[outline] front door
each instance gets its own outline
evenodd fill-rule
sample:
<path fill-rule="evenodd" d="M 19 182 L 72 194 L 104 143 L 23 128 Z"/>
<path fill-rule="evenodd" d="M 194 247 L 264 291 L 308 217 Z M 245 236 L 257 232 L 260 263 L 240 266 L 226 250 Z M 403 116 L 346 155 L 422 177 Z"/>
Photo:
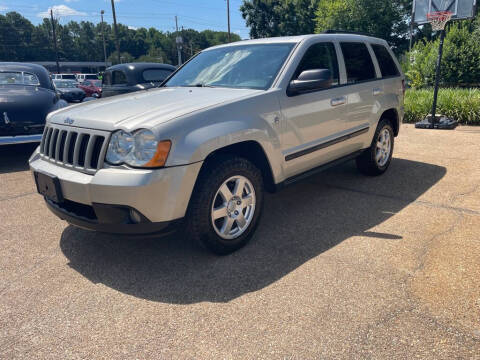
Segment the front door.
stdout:
<path fill-rule="evenodd" d="M 347 116 L 347 99 L 344 88 L 339 86 L 339 68 L 336 50 L 333 42 L 320 42 L 310 46 L 305 53 L 294 74 L 292 80 L 296 79 L 302 71 L 316 69 L 330 69 L 332 76 L 332 84 L 331 88 L 299 94 L 294 96 L 282 96 L 280 103 L 282 112 L 286 121 L 286 125 L 282 141 L 283 155 L 285 159 L 287 178 L 329 161 L 336 156 L 339 148 L 331 143 L 335 138 L 340 137 L 345 129 L 345 120 Z M 329 144 L 333 146 L 325 146 Z"/>

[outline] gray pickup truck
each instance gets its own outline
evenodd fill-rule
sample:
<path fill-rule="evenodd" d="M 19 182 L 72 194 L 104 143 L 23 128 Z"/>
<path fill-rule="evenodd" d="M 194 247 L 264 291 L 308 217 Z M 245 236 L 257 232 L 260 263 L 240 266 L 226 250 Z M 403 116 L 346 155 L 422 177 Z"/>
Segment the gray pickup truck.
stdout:
<path fill-rule="evenodd" d="M 366 175 L 380 175 L 388 168 L 403 115 L 404 77 L 392 52 L 384 40 L 361 35 L 332 33 L 326 34 L 251 40 L 213 47 L 200 52 L 170 76 L 161 87 L 72 106 L 50 114 L 41 144 L 29 160 L 39 193 L 43 195 L 49 209 L 60 218 L 76 226 L 103 232 L 143 235 L 168 233 L 180 226 L 188 236 L 197 240 L 217 254 L 227 254 L 245 245 L 253 235 L 261 215 L 265 191 L 273 192 L 285 185 L 339 162 L 355 158 L 359 170 Z"/>

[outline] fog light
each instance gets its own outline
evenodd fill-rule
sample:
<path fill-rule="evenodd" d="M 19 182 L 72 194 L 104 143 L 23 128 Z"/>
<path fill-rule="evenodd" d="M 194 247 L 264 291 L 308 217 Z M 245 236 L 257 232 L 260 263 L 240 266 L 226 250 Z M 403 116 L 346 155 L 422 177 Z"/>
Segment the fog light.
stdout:
<path fill-rule="evenodd" d="M 136 210 L 132 209 L 130 209 L 129 215 L 132 222 L 134 223 L 138 223 L 142 222 L 142 217 Z"/>

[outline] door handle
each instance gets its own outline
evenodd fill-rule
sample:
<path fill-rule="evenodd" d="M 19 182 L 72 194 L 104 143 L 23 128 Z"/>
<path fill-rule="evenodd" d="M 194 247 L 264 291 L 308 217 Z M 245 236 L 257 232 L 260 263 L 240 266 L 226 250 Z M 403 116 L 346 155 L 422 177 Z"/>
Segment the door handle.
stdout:
<path fill-rule="evenodd" d="M 373 95 L 376 96 L 377 96 L 383 93 L 382 89 L 380 88 L 374 88 L 373 91 Z"/>
<path fill-rule="evenodd" d="M 346 97 L 337 97 L 339 98 L 335 98 L 331 99 L 330 104 L 331 102 L 331 106 L 335 107 L 336 106 L 342 105 L 346 103 Z"/>

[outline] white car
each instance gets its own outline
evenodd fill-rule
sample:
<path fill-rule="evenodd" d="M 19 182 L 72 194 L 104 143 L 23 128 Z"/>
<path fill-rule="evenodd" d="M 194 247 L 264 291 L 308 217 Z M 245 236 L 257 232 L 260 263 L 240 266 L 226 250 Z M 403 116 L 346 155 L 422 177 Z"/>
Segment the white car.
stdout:
<path fill-rule="evenodd" d="M 394 144 L 403 117 L 404 77 L 392 52 L 384 40 L 360 35 L 330 33 L 326 34 L 251 40 L 218 46 L 202 51 L 177 70 L 161 87 L 86 103 L 54 112 L 48 117 L 42 143 L 29 160 L 39 192 L 52 212 L 75 226 L 109 233 L 138 234 L 167 233 L 179 226 L 189 235 L 217 254 L 229 253 L 245 245 L 252 236 L 261 216 L 265 191 L 273 191 L 334 164 L 354 158 L 361 173 L 379 175 L 386 171 L 391 161 Z"/>
<path fill-rule="evenodd" d="M 98 80 L 98 76 L 95 74 L 75 74 L 76 78 L 76 79 L 79 83 L 83 83 L 83 81 L 88 80 Z"/>

